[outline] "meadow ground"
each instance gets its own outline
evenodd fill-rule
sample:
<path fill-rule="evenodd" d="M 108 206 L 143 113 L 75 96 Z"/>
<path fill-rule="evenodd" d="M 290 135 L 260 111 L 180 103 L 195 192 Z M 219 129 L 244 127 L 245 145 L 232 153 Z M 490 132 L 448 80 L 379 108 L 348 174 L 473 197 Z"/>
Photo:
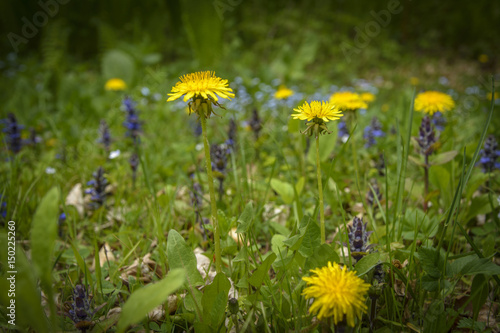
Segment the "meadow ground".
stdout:
<path fill-rule="evenodd" d="M 499 70 L 494 58 L 484 54 L 472 57 L 404 49 L 386 35 L 349 57 L 340 47 L 332 60 L 319 52 L 329 33 L 310 35 L 310 31 L 283 24 L 278 27 L 301 35 L 288 43 L 278 31 L 271 51 L 264 40 L 243 51 L 250 35 L 260 33 L 257 26 L 248 26 L 248 16 L 237 25 L 249 35 L 231 39 L 218 62 L 196 55 L 200 50 L 184 45 L 172 54 L 150 51 L 148 44 L 116 43 L 87 60 L 60 54 L 61 29 L 48 29 L 41 42 L 42 55 L 7 53 L 1 63 L 2 128 L 0 213 L 1 233 L 0 325 L 4 331 L 161 332 L 459 332 L 498 332 L 500 204 L 499 94 L 494 92 Z M 112 43 L 112 29 L 103 40 Z"/>

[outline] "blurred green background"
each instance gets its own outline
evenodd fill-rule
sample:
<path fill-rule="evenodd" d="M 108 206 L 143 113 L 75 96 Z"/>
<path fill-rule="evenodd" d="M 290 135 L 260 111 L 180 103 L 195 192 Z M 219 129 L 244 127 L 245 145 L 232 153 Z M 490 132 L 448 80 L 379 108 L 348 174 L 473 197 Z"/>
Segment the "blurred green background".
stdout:
<path fill-rule="evenodd" d="M 120 49 L 132 56 L 137 65 L 180 62 L 190 67 L 231 68 L 243 66 L 237 70 L 248 71 L 265 65 L 270 77 L 304 78 L 304 72 L 317 70 L 322 73 L 326 64 L 330 70 L 328 76 L 348 68 L 355 72 L 371 70 L 373 66 L 391 68 L 407 54 L 445 58 L 451 61 L 458 59 L 478 59 L 482 54 L 488 57 L 487 66 L 491 71 L 495 68 L 500 49 L 500 1 L 438 1 L 434 0 L 414 1 L 379 0 L 375 1 L 313 1 L 219 0 L 211 1 L 180 0 L 168 1 L 153 0 L 143 2 L 127 0 L 89 1 L 64 0 L 16 1 L 1 1 L 0 8 L 1 49 L 4 56 L 18 48 L 18 55 L 35 55 L 48 69 L 63 70 L 82 62 L 96 67 L 105 52 L 112 49 Z M 385 10 L 392 5 L 398 12 L 391 15 L 387 25 L 378 30 L 372 23 L 372 37 L 368 36 L 368 46 L 353 55 L 352 61 L 346 61 L 342 47 L 349 44 L 354 46 L 358 29 L 364 32 L 369 22 L 375 22 L 373 14 Z M 38 32 L 26 35 L 26 22 L 32 23 Z M 25 39 L 20 41 L 13 34 Z"/>

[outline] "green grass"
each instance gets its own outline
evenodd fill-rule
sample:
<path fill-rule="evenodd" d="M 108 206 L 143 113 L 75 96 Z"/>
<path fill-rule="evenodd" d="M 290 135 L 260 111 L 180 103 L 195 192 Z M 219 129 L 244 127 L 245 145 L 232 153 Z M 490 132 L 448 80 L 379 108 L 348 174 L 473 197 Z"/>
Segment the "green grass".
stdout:
<path fill-rule="evenodd" d="M 350 125 L 351 136 L 346 143 L 339 139 L 336 121 L 328 124 L 333 134 L 321 137 L 320 150 L 326 225 L 326 244 L 321 245 L 314 137 L 306 153 L 306 137 L 299 132 L 306 125 L 289 118 L 293 107 L 318 92 L 328 97 L 330 85 L 355 86 L 348 77 L 364 78 L 346 69 L 336 82 L 321 75 L 317 82 L 298 80 L 285 82 L 304 97 L 291 106 L 280 100 L 270 109 L 266 106 L 277 86 L 272 86 L 264 65 L 254 70 L 268 88 L 252 82 L 254 77 L 223 69 L 221 76 L 234 83 L 240 75 L 242 83 L 235 86 L 235 102 L 241 102 L 244 86 L 254 101 L 239 108 L 227 101 L 206 124 L 209 140 L 212 144 L 225 142 L 230 117 L 238 123 L 237 145 L 229 157 L 222 200 L 217 200 L 217 214 L 221 232 L 222 273 L 215 275 L 212 225 L 197 226 L 190 194 L 193 181 L 199 182 L 204 192 L 201 216 L 207 218 L 211 215 L 201 138 L 192 133 L 195 115 L 187 116 L 183 104 L 167 103 L 165 96 L 180 74 L 190 71 L 177 64 L 170 66 L 156 65 L 137 70 L 136 76 L 145 78 L 130 85 L 126 92 L 104 92 L 104 78 L 92 68 L 76 68 L 53 77 L 35 64 L 15 78 L 2 81 L 1 86 L 23 90 L 23 98 L 13 94 L 4 103 L 6 110 L 15 114 L 21 124 L 34 128 L 43 141 L 33 147 L 26 146 L 16 156 L 2 146 L 0 172 L 2 201 L 6 202 L 5 232 L 8 220 L 16 220 L 17 260 L 17 330 L 43 332 L 77 329 L 63 313 L 75 284 L 87 285 L 97 311 L 93 316 L 92 332 L 151 329 L 164 332 L 190 330 L 205 332 L 230 330 L 236 324 L 240 332 L 320 332 L 332 323 L 319 321 L 308 310 L 310 305 L 301 294 L 310 270 L 335 260 L 356 271 L 370 285 L 379 263 L 385 275 L 383 285 L 373 285 L 367 303 L 368 311 L 352 331 L 444 332 L 462 327 L 478 331 L 495 330 L 485 319 L 497 317 L 499 224 L 498 216 L 499 171 L 484 174 L 476 163 L 487 134 L 497 133 L 499 126 L 494 103 L 485 99 L 486 86 L 479 95 L 466 95 L 464 87 L 478 85 L 472 78 L 451 82 L 458 107 L 444 114 L 448 123 L 439 137 L 440 146 L 430 160 L 445 162 L 430 166 L 430 209 L 423 213 L 423 172 L 413 137 L 417 136 L 423 114 L 413 111 L 413 95 L 422 89 L 448 90 L 437 82 L 437 77 L 422 77 L 423 83 L 415 89 L 401 72 L 381 72 L 384 81 L 368 78 L 378 91 L 376 101 Z M 78 183 L 84 188 L 99 165 L 104 167 L 111 191 L 104 206 L 95 210 L 66 201 L 70 192 Z M 347 226 L 354 216 L 362 216 L 372 232 L 370 254 L 356 264 L 347 245 Z M 143 129 L 138 147 L 125 134 L 125 114 L 120 108 L 125 93 L 138 102 Z M 363 132 L 373 116 L 378 116 L 387 135 L 371 148 L 364 147 Z M 116 159 L 108 159 L 103 147 L 97 143 L 99 120 L 108 122 L 113 139 L 110 149 L 122 152 Z M 7 268 L 2 266 L 0 310 L 2 328 L 7 328 Z M 258 108 L 263 127 L 257 140 L 247 124 L 253 108 Z M 128 160 L 136 150 L 141 162 L 134 187 Z M 370 181 L 375 178 L 382 194 L 370 208 L 365 199 L 367 191 L 375 193 Z M 206 258 L 208 277 L 198 271 L 195 250 Z M 148 319 L 147 313 L 161 304 L 167 312 Z M 231 297 L 238 301 L 238 311 L 231 314 L 226 305 Z M 40 290 L 56 300 L 41 303 Z M 56 216 L 65 211 L 68 218 L 59 226 Z M 445 160 L 443 152 L 458 152 L 452 160 Z M 381 153 L 386 166 L 379 170 L 376 166 Z M 152 89 L 148 97 L 141 94 L 143 85 Z M 7 247 L 6 234 L 1 234 L 2 249 Z M 418 60 L 420 64 L 438 62 L 430 58 Z M 1 263 L 7 263 L 6 251 L 1 250 Z M 108 254 L 101 250 L 106 243 L 112 249 Z M 27 83 L 39 79 L 39 89 Z M 46 174 L 47 166 L 56 169 L 55 174 Z M 159 101 L 151 97 L 153 93 L 161 93 Z M 319 64 L 311 73 L 326 69 Z M 236 229 L 238 240 L 228 234 Z"/>

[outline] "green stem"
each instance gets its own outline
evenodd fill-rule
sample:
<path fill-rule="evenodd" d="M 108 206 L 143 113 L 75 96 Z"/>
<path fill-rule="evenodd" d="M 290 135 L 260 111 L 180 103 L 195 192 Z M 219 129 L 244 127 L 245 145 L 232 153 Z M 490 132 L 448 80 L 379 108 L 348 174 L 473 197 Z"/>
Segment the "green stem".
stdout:
<path fill-rule="evenodd" d="M 425 156 L 424 176 L 425 193 L 424 194 L 424 205 L 423 203 L 424 212 L 427 212 L 428 208 L 428 202 L 427 200 L 429 192 L 429 164 L 428 160 L 429 156 L 427 153 Z"/>
<path fill-rule="evenodd" d="M 221 260 L 220 237 L 220 233 L 217 216 L 217 209 L 215 193 L 213 177 L 211 163 L 210 152 L 210 148 L 207 134 L 206 125 L 206 118 L 205 114 L 200 114 L 200 120 L 202 129 L 204 148 L 206 163 L 206 169 L 207 173 L 210 196 L 211 210 L 211 220 L 213 225 L 214 233 L 215 254 L 216 266 L 216 272 L 219 273 L 222 271 Z"/>
<path fill-rule="evenodd" d="M 319 145 L 319 133 L 316 133 L 316 155 L 317 173 L 318 187 L 319 195 L 320 217 L 321 242 L 321 244 L 324 244 L 326 239 L 325 234 L 324 208 L 323 193 L 322 181 L 321 172 L 320 160 Z"/>

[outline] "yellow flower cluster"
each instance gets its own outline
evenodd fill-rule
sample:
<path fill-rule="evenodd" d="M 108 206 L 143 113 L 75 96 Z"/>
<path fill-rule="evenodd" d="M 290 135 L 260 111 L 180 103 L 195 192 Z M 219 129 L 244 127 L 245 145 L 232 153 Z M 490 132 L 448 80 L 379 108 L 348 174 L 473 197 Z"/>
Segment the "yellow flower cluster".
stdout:
<path fill-rule="evenodd" d="M 373 102 L 375 99 L 375 95 L 369 92 L 363 92 L 365 93 L 361 93 L 360 96 L 363 101 L 367 103 Z"/>
<path fill-rule="evenodd" d="M 315 119 L 320 119 L 325 122 L 332 120 L 336 120 L 343 116 L 341 111 L 337 109 L 335 105 L 324 101 L 312 101 L 310 104 L 307 102 L 293 110 L 299 113 L 295 114 L 291 114 L 293 118 L 303 120 L 312 121 Z"/>
<path fill-rule="evenodd" d="M 172 92 L 168 95 L 170 96 L 167 101 L 173 101 L 184 95 L 184 102 L 185 102 L 192 98 L 202 96 L 205 100 L 210 98 L 217 103 L 219 97 L 228 99 L 235 96 L 232 89 L 228 87 L 228 81 L 215 76 L 215 72 L 205 71 L 203 72 L 199 72 L 187 74 L 181 77 L 179 82 L 172 88 Z"/>
<path fill-rule="evenodd" d="M 126 83 L 121 79 L 119 78 L 110 78 L 105 84 L 105 90 L 112 91 L 122 91 L 126 89 L 127 87 Z"/>
<path fill-rule="evenodd" d="M 330 103 L 334 104 L 339 109 L 345 111 L 349 111 L 349 110 L 353 111 L 359 109 L 366 109 L 368 106 L 365 100 L 358 94 L 353 92 L 347 91 L 337 92 L 333 94 L 330 98 Z"/>
<path fill-rule="evenodd" d="M 276 92 L 274 96 L 277 99 L 285 99 L 293 95 L 294 93 L 292 90 L 282 85 L 279 88 Z"/>
<path fill-rule="evenodd" d="M 451 110 L 455 107 L 455 103 L 450 95 L 441 92 L 435 91 L 427 91 L 418 94 L 415 99 L 414 105 L 414 109 L 417 111 L 424 112 L 432 116 L 436 112 L 443 112 Z"/>
<path fill-rule="evenodd" d="M 355 272 L 347 271 L 346 265 L 342 268 L 336 263 L 329 262 L 327 266 L 311 270 L 315 275 L 310 277 L 302 277 L 308 286 L 303 290 L 303 294 L 307 299 L 314 298 L 314 302 L 310 308 L 310 313 L 317 313 L 318 319 L 333 317 L 335 324 L 343 320 L 344 315 L 346 315 L 348 326 L 355 327 L 355 317 L 360 318 L 367 308 L 365 303 L 366 297 L 366 293 L 371 286 L 355 275 Z"/>

